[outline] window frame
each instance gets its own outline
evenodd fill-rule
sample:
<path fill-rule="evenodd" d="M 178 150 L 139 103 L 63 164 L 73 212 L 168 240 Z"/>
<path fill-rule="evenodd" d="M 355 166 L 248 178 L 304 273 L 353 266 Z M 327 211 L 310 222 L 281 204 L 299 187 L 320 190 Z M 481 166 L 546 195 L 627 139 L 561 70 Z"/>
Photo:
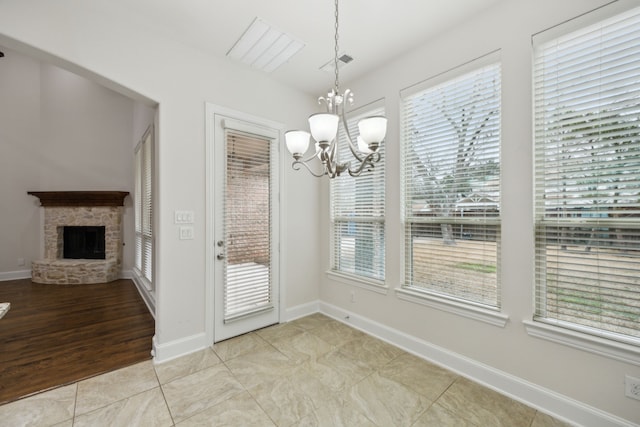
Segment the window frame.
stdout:
<path fill-rule="evenodd" d="M 433 292 L 427 288 L 413 286 L 410 282 L 411 271 L 414 267 L 408 258 L 412 256 L 407 245 L 408 228 L 413 222 L 413 216 L 409 214 L 407 206 L 407 162 L 406 157 L 407 107 L 405 103 L 408 98 L 453 81 L 470 73 L 479 71 L 494 64 L 498 65 L 498 72 L 501 80 L 501 55 L 500 50 L 496 50 L 405 89 L 400 91 L 401 119 L 402 178 L 402 213 L 401 217 L 402 225 L 402 255 L 403 263 L 401 283 L 395 291 L 399 299 L 427 306 L 504 328 L 508 320 L 509 316 L 501 312 L 500 297 L 500 245 L 501 213 L 493 219 L 487 220 L 487 224 L 495 226 L 498 233 L 496 255 L 497 262 L 496 271 L 498 286 L 495 307 L 449 295 Z M 498 121 L 498 131 L 501 135 L 501 89 L 501 81 L 497 95 L 499 104 Z M 500 152 L 503 137 L 499 134 L 497 146 Z M 498 188 L 501 188 L 500 173 Z"/>
<path fill-rule="evenodd" d="M 388 288 L 386 284 L 386 161 L 385 142 L 380 149 L 382 157 L 379 163 L 375 165 L 373 173 L 382 174 L 371 178 L 366 171 L 359 177 L 343 176 L 337 177 L 331 180 L 329 192 L 330 214 L 330 227 L 329 268 L 326 272 L 328 277 L 339 282 L 386 294 Z M 348 271 L 340 270 L 335 263 L 338 255 L 336 237 L 336 222 L 350 222 L 343 219 L 336 220 L 336 201 L 334 197 L 338 182 L 336 181 L 341 179 L 356 181 L 356 180 L 371 179 L 376 183 L 383 182 L 380 191 L 381 202 L 379 197 L 376 205 L 379 209 L 381 203 L 382 215 L 358 215 L 358 222 L 362 224 L 369 224 L 382 228 L 382 248 L 377 248 L 376 253 L 381 254 L 381 260 L 377 260 L 381 267 L 381 277 L 374 277 L 363 274 L 359 274 L 355 271 Z M 358 134 L 357 127 L 357 121 L 368 116 L 385 114 L 385 99 L 380 99 L 346 113 L 346 119 L 352 138 L 356 139 Z M 346 147 L 346 136 L 343 129 L 338 135 L 340 146 Z M 347 161 L 353 161 L 352 156 L 347 148 L 348 154 Z"/>
<path fill-rule="evenodd" d="M 561 320 L 539 314 L 545 309 L 538 304 L 547 304 L 539 301 L 538 296 L 546 285 L 538 280 L 538 275 L 546 273 L 546 268 L 540 265 L 539 245 L 544 243 L 542 237 L 538 237 L 539 230 L 548 222 L 538 213 L 541 193 L 536 177 L 533 198 L 536 211 L 533 218 L 534 245 L 535 243 L 533 290 L 534 306 L 531 320 L 523 320 L 528 335 L 569 346 L 624 362 L 640 365 L 640 339 L 628 339 L 628 335 L 623 336 L 601 329 Z M 532 71 L 532 112 L 533 130 L 532 134 L 533 144 L 533 172 L 538 177 L 544 167 L 539 165 L 537 159 L 537 150 L 542 149 L 537 146 L 541 143 L 536 133 L 538 109 L 536 102 L 536 72 L 535 63 L 538 53 L 536 49 L 540 46 L 577 32 L 588 31 L 590 27 L 600 25 L 622 13 L 640 9 L 636 8 L 630 8 L 626 5 L 615 3 L 601 8 L 571 20 L 532 36 L 532 57 L 534 61 Z M 566 227 L 572 221 L 562 220 Z M 609 221 L 614 226 L 616 221 Z M 576 222 L 574 226 L 580 224 Z"/>
<path fill-rule="evenodd" d="M 134 228 L 134 242 L 135 260 L 133 269 L 136 279 L 142 283 L 148 292 L 155 292 L 154 276 L 155 240 L 153 222 L 153 197 L 155 192 L 154 165 L 155 145 L 154 138 L 154 126 L 150 125 L 146 130 L 134 150 L 135 166 L 135 179 Z M 144 249 L 149 246 L 148 252 Z"/>

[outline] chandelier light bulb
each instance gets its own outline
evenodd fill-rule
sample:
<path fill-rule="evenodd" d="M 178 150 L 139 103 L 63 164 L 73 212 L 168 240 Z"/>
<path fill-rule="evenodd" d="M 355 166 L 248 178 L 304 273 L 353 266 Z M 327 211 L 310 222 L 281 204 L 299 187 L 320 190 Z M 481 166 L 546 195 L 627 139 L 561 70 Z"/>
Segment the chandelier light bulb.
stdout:
<path fill-rule="evenodd" d="M 339 119 L 338 115 L 327 113 L 318 113 L 310 116 L 309 119 L 310 131 L 315 141 L 322 142 L 330 142 L 334 140 L 337 134 Z"/>
<path fill-rule="evenodd" d="M 367 145 L 374 143 L 378 144 L 383 141 L 386 134 L 387 120 L 384 116 L 372 116 L 361 120 L 358 124 L 360 135 Z"/>
<path fill-rule="evenodd" d="M 310 135 L 308 132 L 299 130 L 295 130 L 291 131 L 287 131 L 285 134 L 285 140 L 287 148 L 293 156 L 301 156 L 307 151 L 309 143 Z"/>

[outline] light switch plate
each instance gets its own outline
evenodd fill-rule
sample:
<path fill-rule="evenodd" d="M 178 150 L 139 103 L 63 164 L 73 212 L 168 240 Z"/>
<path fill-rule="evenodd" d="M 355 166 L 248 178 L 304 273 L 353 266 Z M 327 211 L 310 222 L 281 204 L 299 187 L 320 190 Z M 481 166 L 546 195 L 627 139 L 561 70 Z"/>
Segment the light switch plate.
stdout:
<path fill-rule="evenodd" d="M 183 226 L 179 227 L 179 239 L 182 240 L 189 240 L 194 239 L 194 227 L 190 226 Z"/>
<path fill-rule="evenodd" d="M 175 224 L 193 224 L 194 222 L 194 212 L 192 211 L 175 211 L 174 214 L 174 220 Z"/>

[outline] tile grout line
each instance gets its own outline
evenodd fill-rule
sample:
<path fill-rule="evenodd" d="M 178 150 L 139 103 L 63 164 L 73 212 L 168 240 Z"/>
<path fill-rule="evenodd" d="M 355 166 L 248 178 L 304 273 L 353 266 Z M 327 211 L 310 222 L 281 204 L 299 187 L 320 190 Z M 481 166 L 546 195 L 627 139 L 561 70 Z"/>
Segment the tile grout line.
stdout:
<path fill-rule="evenodd" d="M 72 427 L 75 425 L 76 417 L 76 412 L 78 396 L 78 388 L 79 390 L 78 383 L 80 382 L 76 382 L 75 385 L 74 405 L 73 410 L 73 415 L 71 420 L 72 422 Z"/>
<path fill-rule="evenodd" d="M 172 426 L 175 426 L 175 420 L 167 400 L 164 392 L 163 385 L 161 382 L 157 372 L 156 367 L 154 362 L 151 363 L 153 363 L 153 367 L 154 373 L 158 382 L 158 386 L 168 413 L 169 413 L 170 419 L 171 417 Z"/>
<path fill-rule="evenodd" d="M 153 390 L 157 387 L 152 387 L 127 396 L 120 399 L 115 400 L 109 403 L 102 406 L 97 407 L 86 412 L 79 414 L 76 413 L 77 409 L 77 400 L 79 389 L 79 384 L 82 382 L 105 375 L 109 374 L 117 371 L 110 371 L 87 379 L 76 382 L 76 401 L 74 411 L 74 424 L 75 422 L 75 418 L 96 412 L 116 403 L 128 400 L 135 396 L 138 396 Z M 155 367 L 152 366 L 156 380 L 158 383 L 158 388 L 160 388 L 160 382 L 155 371 Z M 147 363 L 146 362 L 140 362 L 131 366 L 138 365 L 136 364 Z"/>

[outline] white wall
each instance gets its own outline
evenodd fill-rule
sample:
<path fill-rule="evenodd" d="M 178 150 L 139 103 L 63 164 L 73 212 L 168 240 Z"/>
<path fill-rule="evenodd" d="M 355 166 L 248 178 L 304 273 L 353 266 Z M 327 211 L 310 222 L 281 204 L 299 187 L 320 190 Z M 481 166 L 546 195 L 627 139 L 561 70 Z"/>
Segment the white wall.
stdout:
<path fill-rule="evenodd" d="M 400 300 L 393 291 L 383 295 L 329 280 L 320 273 L 328 268 L 328 232 L 328 202 L 326 182 L 287 169 L 283 182 L 285 237 L 282 247 L 286 266 L 283 276 L 286 310 L 321 299 L 327 303 L 453 353 L 628 420 L 640 422 L 639 402 L 624 397 L 623 384 L 625 372 L 640 377 L 638 367 L 527 336 L 521 320 L 531 319 L 533 266 L 531 150 L 530 35 L 602 4 L 607 0 L 509 0 L 415 51 L 409 53 L 351 86 L 361 105 L 384 96 L 390 124 L 387 153 L 388 183 L 387 283 L 392 289 L 400 285 L 401 269 L 400 250 L 399 155 L 398 118 L 399 90 L 500 47 L 503 60 L 503 229 L 502 254 L 503 309 L 510 319 L 504 329 Z M 81 71 L 130 95 L 159 103 L 157 165 L 158 177 L 157 212 L 157 308 L 156 341 L 160 345 L 186 341 L 186 349 L 197 347 L 205 330 L 205 198 L 205 101 L 283 123 L 290 128 L 304 127 L 307 114 L 316 107 L 313 99 L 269 80 L 267 76 L 224 61 L 215 60 L 148 29 L 139 27 L 135 16 L 120 14 L 105 1 L 86 2 L 79 0 L 5 0 L 0 3 L 0 43 Z M 194 210 L 196 239 L 180 242 L 173 219 L 174 210 Z M 33 87 L 23 89 L 24 99 L 14 107 L 32 112 Z M 356 292 L 356 303 L 348 303 L 350 291 Z M 24 119 L 21 125 L 29 131 L 29 123 Z"/>
<path fill-rule="evenodd" d="M 140 17 L 124 14 L 111 1 L 58 0 L 7 0 L 0 3 L 0 43 L 74 69 L 135 98 L 158 103 L 158 144 L 156 153 L 157 187 L 155 212 L 156 248 L 156 345 L 163 348 L 174 344 L 183 351 L 193 350 L 202 345 L 207 327 L 205 323 L 205 199 L 210 196 L 205 186 L 205 101 L 282 123 L 288 128 L 304 127 L 307 113 L 315 108 L 314 98 L 273 82 L 265 75 L 227 61 L 217 60 L 140 25 Z M 318 237 L 318 180 L 287 169 L 282 187 L 287 229 L 282 249 L 287 265 L 282 275 L 286 309 L 318 300 Z M 179 240 L 173 214 L 175 210 L 192 210 L 195 214 L 195 240 Z"/>
<path fill-rule="evenodd" d="M 640 423 L 640 402 L 624 396 L 624 374 L 640 375 L 640 367 L 532 337 L 526 333 L 522 320 L 532 318 L 533 297 L 532 156 L 531 35 L 607 3 L 603 0 L 513 0 L 504 2 L 414 51 L 408 53 L 350 86 L 360 100 L 385 98 L 390 127 L 387 139 L 387 284 L 391 290 L 384 295 L 336 282 L 325 276 L 321 285 L 321 300 L 341 311 L 354 313 L 370 325 L 377 322 L 398 332 L 426 342 L 433 348 L 441 348 L 473 363 L 494 369 L 635 423 Z M 400 221 L 399 94 L 400 90 L 497 49 L 502 49 L 502 292 L 503 312 L 510 316 L 506 327 L 502 328 L 399 299 L 393 290 L 401 285 L 402 260 L 400 256 L 402 231 Z M 323 205 L 327 207 L 322 218 L 322 228 L 328 227 L 327 189 L 323 187 Z M 328 253 L 328 235 L 323 237 L 323 254 Z M 356 303 L 349 303 L 352 290 L 356 296 Z M 329 268 L 328 257 L 323 256 L 325 270 Z"/>
<path fill-rule="evenodd" d="M 26 194 L 27 190 L 36 189 L 39 182 L 39 170 L 32 167 L 39 155 L 34 149 L 40 138 L 40 107 L 40 69 L 39 62 L 20 55 L 13 57 L 11 51 L 4 49 L 6 56 L 0 65 L 0 135 L 0 196 L 3 200 L 0 204 L 0 271 L 9 278 L 13 272 L 29 269 L 30 257 L 40 257 L 40 240 L 38 230 L 40 226 L 40 217 L 37 208 L 33 209 L 34 199 Z M 26 265 L 18 266 L 17 258 L 24 258 Z"/>
<path fill-rule="evenodd" d="M 5 56 L 0 63 L 0 143 L 1 147 L 0 164 L 2 175 L 0 182 L 0 194 L 2 198 L 0 221 L 0 274 L 7 276 L 24 271 L 28 274 L 31 261 L 42 257 L 41 238 L 43 231 L 40 221 L 41 209 L 37 198 L 27 195 L 27 191 L 84 190 L 107 190 L 132 191 L 132 150 L 130 144 L 134 102 L 128 98 L 60 68 L 42 63 L 12 50 L 4 49 Z M 123 270 L 131 270 L 133 253 L 132 198 L 125 201 Z M 20 258 L 25 260 L 25 266 L 17 265 Z"/>

